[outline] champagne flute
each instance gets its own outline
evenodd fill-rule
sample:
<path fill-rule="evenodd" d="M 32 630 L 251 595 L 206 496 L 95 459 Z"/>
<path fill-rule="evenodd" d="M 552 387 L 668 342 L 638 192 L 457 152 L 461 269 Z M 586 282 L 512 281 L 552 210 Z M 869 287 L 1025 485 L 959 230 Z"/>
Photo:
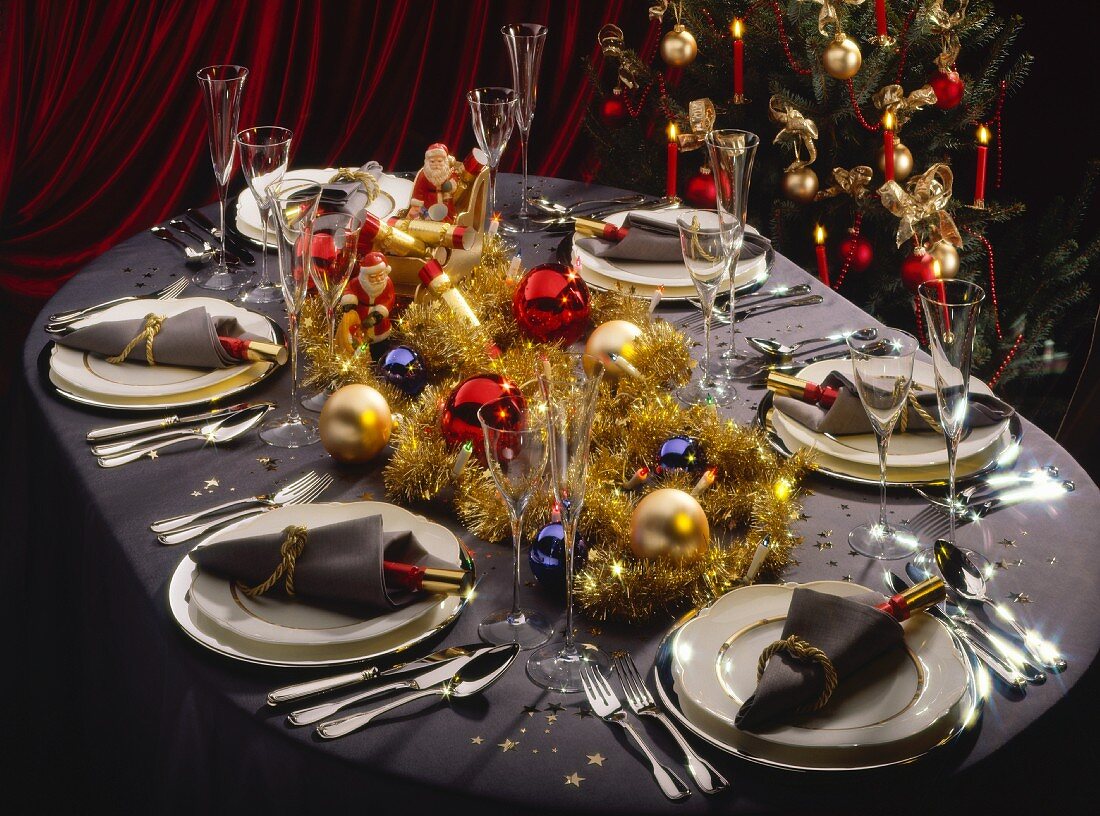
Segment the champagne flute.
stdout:
<path fill-rule="evenodd" d="M 479 146 L 488 156 L 487 162 L 490 172 L 489 203 L 487 217 L 491 219 L 497 213 L 496 184 L 499 161 L 511 134 L 516 114 L 516 94 L 512 89 L 500 87 L 484 87 L 473 89 L 467 93 L 474 133 Z"/>
<path fill-rule="evenodd" d="M 208 289 L 225 290 L 238 287 L 240 282 L 226 263 L 225 237 L 226 221 L 225 215 L 229 181 L 233 174 L 240 104 L 243 87 L 249 73 L 248 69 L 237 65 L 213 65 L 199 70 L 196 75 L 203 88 L 207 111 L 209 147 L 219 195 L 220 229 L 220 250 L 216 266 L 212 271 L 196 273 L 192 279 L 197 286 Z"/>
<path fill-rule="evenodd" d="M 262 237 L 261 270 L 259 280 L 251 280 L 239 291 L 238 300 L 251 303 L 266 303 L 278 301 L 282 296 L 279 284 L 271 280 L 268 274 L 268 240 L 271 203 L 268 191 L 271 185 L 281 181 L 288 165 L 293 132 L 285 128 L 274 126 L 262 126 L 242 130 L 236 137 L 243 174 L 257 204 L 261 217 Z"/>
<path fill-rule="evenodd" d="M 316 423 L 301 416 L 298 409 L 298 315 L 306 296 L 312 258 L 312 232 L 321 193 L 321 187 L 313 182 L 285 179 L 269 188 L 277 230 L 276 235 L 279 252 L 280 279 L 290 327 L 291 387 L 289 409 L 285 418 L 269 420 L 261 427 L 260 438 L 270 445 L 289 448 L 301 447 L 320 441 Z"/>
<path fill-rule="evenodd" d="M 744 130 L 727 129 L 710 131 L 705 137 L 712 172 L 715 180 L 718 210 L 731 215 L 741 223 L 743 229 L 747 221 L 747 207 L 753 162 L 760 140 L 756 134 Z M 735 279 L 737 262 L 741 248 L 739 243 L 730 262 L 728 286 L 728 313 L 722 317 L 730 323 L 730 341 L 720 357 L 731 367 L 747 357 L 737 349 L 737 329 L 735 313 Z"/>
<path fill-rule="evenodd" d="M 917 538 L 912 531 L 901 525 L 892 525 L 887 521 L 886 510 L 887 452 L 894 428 L 903 411 L 908 409 L 907 403 L 912 383 L 914 362 L 918 344 L 914 337 L 899 330 L 887 329 L 875 340 L 858 339 L 859 332 L 848 336 L 846 340 L 851 356 L 855 383 L 860 400 L 873 428 L 877 442 L 880 474 L 880 501 L 878 523 L 859 525 L 849 533 L 849 544 L 855 552 L 876 559 L 896 559 L 910 555 L 917 549 Z"/>
<path fill-rule="evenodd" d="M 723 276 L 730 273 L 732 259 L 739 249 L 743 236 L 743 229 L 739 221 L 730 214 L 710 210 L 693 210 L 677 219 L 684 262 L 699 294 L 704 320 L 704 357 L 698 380 L 694 380 L 678 392 L 678 398 L 687 404 L 728 407 L 737 397 L 737 390 L 730 384 L 716 380 L 711 369 L 711 331 L 714 301 Z"/>
<path fill-rule="evenodd" d="M 531 23 L 506 24 L 501 29 L 509 54 L 513 80 L 513 87 L 517 96 L 517 104 L 515 109 L 516 121 L 520 136 L 523 180 L 520 207 L 514 220 L 518 221 L 517 227 L 521 232 L 536 231 L 541 227 L 530 222 L 528 198 L 530 194 L 528 187 L 528 149 L 529 135 L 535 111 L 538 78 L 542 55 L 548 31 L 547 26 Z"/>
<path fill-rule="evenodd" d="M 608 656 L 594 645 L 576 643 L 573 628 L 573 589 L 574 555 L 578 521 L 583 505 L 592 426 L 599 387 L 604 371 L 604 363 L 594 356 L 574 353 L 569 355 L 570 369 L 558 377 L 545 368 L 538 374 L 540 387 L 547 400 L 552 490 L 559 507 L 565 535 L 566 614 L 563 642 L 551 642 L 534 651 L 527 663 L 528 676 L 540 687 L 567 693 L 582 691 L 581 669 L 586 663 L 605 674 L 611 669 Z"/>
<path fill-rule="evenodd" d="M 519 604 L 520 570 L 522 546 L 523 516 L 534 493 L 543 484 L 548 452 L 548 432 L 545 403 L 535 405 L 516 394 L 485 403 L 478 411 L 478 418 L 482 427 L 487 468 L 502 500 L 508 510 L 513 540 L 513 588 L 511 609 L 497 611 L 484 618 L 479 626 L 479 636 L 489 644 L 517 643 L 522 649 L 531 649 L 546 643 L 553 633 L 553 626 L 539 613 L 522 609 Z"/>
<path fill-rule="evenodd" d="M 313 221 L 312 239 L 309 245 L 310 267 L 310 276 L 324 307 L 327 324 L 330 356 L 335 353 L 336 307 L 340 301 L 353 269 L 357 266 L 359 233 L 365 220 L 362 215 L 340 211 L 318 213 Z M 334 383 L 330 382 L 315 393 L 302 399 L 302 405 L 309 410 L 320 412 L 332 391 Z"/>

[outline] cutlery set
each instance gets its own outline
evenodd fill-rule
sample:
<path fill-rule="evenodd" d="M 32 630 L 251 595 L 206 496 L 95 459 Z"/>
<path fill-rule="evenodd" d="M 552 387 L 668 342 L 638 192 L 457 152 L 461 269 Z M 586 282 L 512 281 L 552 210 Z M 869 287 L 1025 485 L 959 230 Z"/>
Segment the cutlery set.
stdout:
<path fill-rule="evenodd" d="M 220 241 L 220 230 L 200 211 L 192 209 L 187 211 L 184 218 L 171 219 L 166 227 L 160 224 L 150 228 L 150 232 L 156 237 L 175 246 L 183 252 L 188 264 L 199 265 L 217 260 L 221 250 L 211 244 L 211 240 Z M 250 266 L 255 264 L 256 259 L 245 244 L 230 232 L 226 237 L 225 263 L 232 267 L 238 267 L 242 264 Z M 186 237 L 198 247 L 193 246 L 179 237 L 176 232 Z"/>
<path fill-rule="evenodd" d="M 183 292 L 191 282 L 185 278 L 180 278 L 162 289 L 139 296 L 128 296 L 114 299 L 81 309 L 52 314 L 47 319 L 45 330 L 52 335 L 62 335 L 71 330 L 74 324 L 86 318 L 107 310 L 119 304 L 137 300 L 170 300 L 175 298 Z"/>

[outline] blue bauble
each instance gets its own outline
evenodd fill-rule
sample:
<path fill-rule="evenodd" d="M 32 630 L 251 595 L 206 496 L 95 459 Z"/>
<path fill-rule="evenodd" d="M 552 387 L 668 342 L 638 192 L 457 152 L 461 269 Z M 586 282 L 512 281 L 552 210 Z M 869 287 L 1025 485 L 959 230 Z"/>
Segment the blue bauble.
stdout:
<path fill-rule="evenodd" d="M 407 346 L 399 345 L 391 348 L 384 353 L 378 364 L 382 378 L 391 385 L 411 397 L 418 397 L 428 383 L 428 373 L 422 357 L 417 351 Z"/>
<path fill-rule="evenodd" d="M 696 440 L 686 436 L 674 436 L 665 441 L 659 448 L 658 457 L 658 471 L 662 473 L 667 472 L 686 472 L 692 474 L 698 474 L 703 472 L 707 466 L 705 454 L 700 443 Z"/>
<path fill-rule="evenodd" d="M 530 569 L 542 587 L 555 592 L 565 592 L 565 541 L 563 524 L 553 521 L 538 532 L 529 552 Z M 583 568 L 587 560 L 588 549 L 584 541 L 578 538 L 574 548 L 574 572 Z"/>

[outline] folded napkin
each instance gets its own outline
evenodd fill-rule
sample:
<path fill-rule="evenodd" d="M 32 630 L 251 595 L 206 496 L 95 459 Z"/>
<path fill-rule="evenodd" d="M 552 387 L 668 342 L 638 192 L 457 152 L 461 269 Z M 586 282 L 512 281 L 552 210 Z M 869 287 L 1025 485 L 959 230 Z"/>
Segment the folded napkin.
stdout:
<path fill-rule="evenodd" d="M 859 398 L 855 385 L 844 375 L 834 371 L 825 378 L 821 385 L 836 388 L 839 394 L 832 406 L 827 409 L 790 397 L 775 395 L 773 404 L 782 413 L 813 431 L 837 436 L 855 434 L 872 433 L 873 429 Z M 993 395 L 971 394 L 966 424 L 970 428 L 994 425 L 1014 415 L 1014 409 Z M 905 427 L 907 432 L 936 432 L 913 406 L 911 399 L 906 408 L 908 415 Z M 936 393 L 930 390 L 923 392 L 910 392 L 922 409 L 939 423 L 939 416 Z M 900 421 L 895 430 L 900 432 L 903 426 Z"/>
<path fill-rule="evenodd" d="M 346 181 L 344 182 L 333 182 L 323 185 L 320 199 L 323 209 L 330 211 L 334 210 L 357 214 L 363 211 L 372 202 L 372 197 L 363 183 L 359 181 Z M 371 176 L 376 180 L 381 176 L 381 165 L 371 160 L 357 171 Z"/>
<path fill-rule="evenodd" d="M 682 262 L 683 258 L 678 228 L 675 222 L 669 222 L 642 211 L 633 211 L 627 215 L 623 225 L 630 230 L 622 241 L 615 242 L 593 237 L 579 238 L 576 245 L 594 256 L 611 259 L 665 262 Z M 748 260 L 764 254 L 770 246 L 770 242 L 761 236 L 746 232 L 739 260 Z"/>
<path fill-rule="evenodd" d="M 163 319 L 152 338 L 152 353 L 155 364 L 212 369 L 240 365 L 241 361 L 232 357 L 222 346 L 218 336 L 254 340 L 267 340 L 243 331 L 236 319 L 228 316 L 212 317 L 203 306 L 199 306 Z M 148 345 L 146 339 L 149 332 L 153 330 L 151 322 L 145 317 L 120 320 L 103 320 L 75 330 L 57 339 L 56 343 L 72 348 L 90 352 L 108 358 L 120 355 L 136 338 L 140 338 L 126 356 L 126 361 L 147 362 Z M 150 302 L 149 309 L 152 314 L 156 314 L 157 304 Z"/>
<path fill-rule="evenodd" d="M 301 549 L 292 555 L 293 569 L 286 566 L 276 575 L 284 560 L 289 532 L 304 528 L 288 528 L 275 533 L 239 536 L 193 549 L 190 556 L 200 567 L 249 588 L 261 586 L 275 577 L 267 593 L 286 597 L 289 593 L 315 604 L 344 612 L 387 611 L 410 603 L 418 594 L 386 582 L 383 560 L 430 567 L 455 568 L 451 564 L 429 554 L 409 530 L 384 531 L 381 515 L 373 515 L 303 531 L 305 536 L 297 537 Z"/>
<path fill-rule="evenodd" d="M 903 631 L 901 624 L 872 605 L 883 601 L 882 595 L 871 593 L 853 598 L 844 598 L 798 587 L 793 593 L 782 635 L 784 639 L 792 635 L 824 653 L 840 681 L 889 649 L 902 647 Z M 820 699 L 824 686 L 825 671 L 818 662 L 796 659 L 783 650 L 771 656 L 753 694 L 742 705 L 735 718 L 735 725 L 746 732 L 770 728 L 779 718 L 806 710 Z"/>

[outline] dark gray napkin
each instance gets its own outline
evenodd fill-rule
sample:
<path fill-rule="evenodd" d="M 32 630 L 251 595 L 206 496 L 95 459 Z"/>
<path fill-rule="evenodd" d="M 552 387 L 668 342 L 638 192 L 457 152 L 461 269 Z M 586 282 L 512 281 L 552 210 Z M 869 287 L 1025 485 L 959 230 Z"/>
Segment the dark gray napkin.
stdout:
<path fill-rule="evenodd" d="M 242 361 L 232 358 L 220 344 L 219 336 L 259 340 L 266 339 L 243 331 L 236 319 L 232 317 L 212 318 L 204 307 L 198 306 L 165 319 L 153 342 L 153 355 L 157 364 L 210 369 L 240 365 Z M 146 320 L 142 318 L 98 322 L 78 329 L 56 340 L 61 345 L 109 357 L 119 354 L 143 329 Z M 127 361 L 146 363 L 146 343 L 142 339 L 127 357 Z M 149 313 L 156 313 L 156 303 L 149 303 Z"/>
<path fill-rule="evenodd" d="M 577 239 L 577 246 L 597 257 L 613 259 L 661 262 L 679 262 L 683 260 L 678 228 L 675 222 L 667 222 L 642 211 L 635 211 L 628 214 L 622 226 L 630 228 L 626 238 L 619 242 L 590 237 Z M 739 260 L 748 260 L 766 252 L 770 244 L 765 238 L 746 232 Z"/>
<path fill-rule="evenodd" d="M 901 646 L 904 632 L 899 622 L 872 606 L 883 601 L 882 595 L 871 593 L 855 598 L 844 598 L 798 587 L 793 593 L 782 635 L 783 639 L 793 634 L 825 652 L 837 673 L 840 681 L 888 649 Z M 771 657 L 753 695 L 743 703 L 735 718 L 736 727 L 746 731 L 755 731 L 770 727 L 777 719 L 817 700 L 823 689 L 823 671 L 818 664 L 797 661 L 784 651 Z"/>
<path fill-rule="evenodd" d="M 873 429 L 859 398 L 855 385 L 844 375 L 834 371 L 825 378 L 821 385 L 837 388 L 839 393 L 833 405 L 827 409 L 790 397 L 775 395 L 774 406 L 787 416 L 813 431 L 836 436 L 871 433 Z M 967 426 L 973 428 L 993 425 L 1011 417 L 1015 410 L 995 396 L 980 394 L 970 394 Z M 936 393 L 931 390 L 914 393 L 920 406 L 938 421 L 939 417 Z M 907 432 L 935 432 L 911 405 L 907 405 L 908 417 Z M 894 432 L 901 428 L 899 423 Z"/>
<path fill-rule="evenodd" d="M 408 604 L 417 596 L 404 588 L 385 582 L 383 560 L 433 567 L 455 567 L 427 553 L 410 530 L 383 531 L 382 516 L 374 515 L 309 530 L 305 546 L 297 560 L 294 577 L 295 596 L 312 603 L 346 612 L 365 612 L 391 609 Z M 266 582 L 283 559 L 280 550 L 287 536 L 284 530 L 276 533 L 231 538 L 192 550 L 191 557 L 201 568 L 251 587 Z M 285 596 L 284 581 L 280 580 L 268 593 Z"/>
<path fill-rule="evenodd" d="M 339 211 L 355 214 L 362 212 L 371 202 L 365 187 L 361 182 L 356 181 L 328 183 L 322 186 L 321 199 L 322 209 L 329 211 Z M 376 161 L 371 161 L 359 168 L 359 172 L 367 173 L 378 179 L 381 174 L 381 166 Z"/>

